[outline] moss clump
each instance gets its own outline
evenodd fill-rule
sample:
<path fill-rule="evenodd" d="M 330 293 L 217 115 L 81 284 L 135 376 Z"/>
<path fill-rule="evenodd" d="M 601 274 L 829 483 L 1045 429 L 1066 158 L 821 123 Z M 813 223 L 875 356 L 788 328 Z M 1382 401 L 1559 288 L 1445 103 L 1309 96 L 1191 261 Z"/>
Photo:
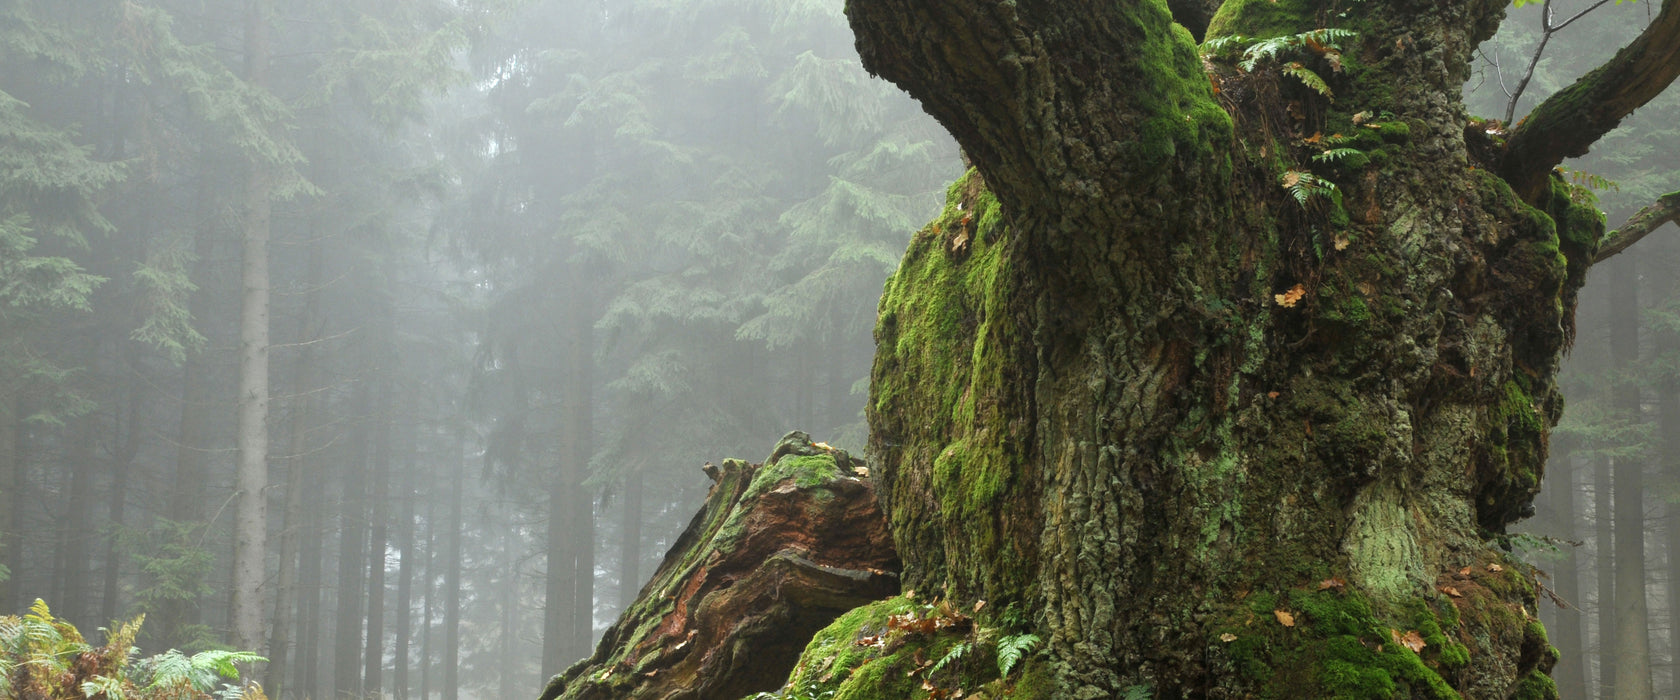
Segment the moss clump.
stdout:
<path fill-rule="evenodd" d="M 1426 660 L 1431 653 L 1427 646 L 1421 656 L 1397 641 L 1394 636 L 1405 633 L 1380 620 L 1362 593 L 1292 590 L 1283 594 L 1254 594 L 1231 622 L 1214 630 L 1214 653 L 1224 656 L 1253 696 L 1275 700 L 1417 698 L 1456 700 L 1461 697 Z M 1416 605 L 1424 614 L 1411 621 L 1432 623 L 1431 631 L 1444 639 L 1434 616 L 1420 603 Z M 1279 610 L 1290 614 L 1293 626 L 1286 626 L 1276 618 Z M 1447 668 L 1436 658 L 1436 666 Z"/>
<path fill-rule="evenodd" d="M 784 481 L 792 480 L 797 488 L 806 489 L 844 477 L 833 453 L 814 455 L 786 455 L 758 470 L 742 499 L 747 502 L 755 499 Z"/>
<path fill-rule="evenodd" d="M 1265 39 L 1295 34 L 1317 28 L 1315 18 L 1323 11 L 1320 3 L 1310 0 L 1229 0 L 1222 5 L 1210 21 L 1206 35 L 1209 39 L 1240 33 L 1260 39 Z M 1240 26 L 1242 32 L 1233 31 Z"/>

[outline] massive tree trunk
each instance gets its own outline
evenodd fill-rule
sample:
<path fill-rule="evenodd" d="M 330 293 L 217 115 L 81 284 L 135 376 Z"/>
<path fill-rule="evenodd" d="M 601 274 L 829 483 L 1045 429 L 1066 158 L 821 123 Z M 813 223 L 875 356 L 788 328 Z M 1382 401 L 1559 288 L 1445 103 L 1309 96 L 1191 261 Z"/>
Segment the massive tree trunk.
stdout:
<path fill-rule="evenodd" d="M 882 301 L 869 416 L 881 495 L 913 589 L 982 607 L 977 625 L 1000 624 L 1003 609 L 1035 611 L 1029 625 L 1045 646 L 1012 684 L 1067 698 L 1115 697 L 1146 690 L 1156 697 L 1552 697 L 1550 645 L 1536 620 L 1532 572 L 1497 545 L 1506 526 L 1530 511 L 1561 402 L 1553 379 L 1571 332 L 1575 297 L 1604 230 L 1597 212 L 1548 174 L 1558 145 L 1541 131 L 1579 105 L 1545 102 L 1522 144 L 1506 146 L 1465 115 L 1458 97 L 1474 47 L 1495 31 L 1504 1 L 1342 3 L 1314 0 L 1228 0 L 1206 28 L 1230 56 L 1259 39 L 1282 38 L 1246 72 L 1217 57 L 1207 64 L 1161 2 L 850 0 L 848 11 L 866 67 L 910 92 L 955 135 L 978 170 L 953 186 L 945 214 L 918 235 Z M 1650 70 L 1596 75 L 1611 94 L 1649 99 Z M 899 697 L 903 674 L 854 673 L 845 679 L 871 697 Z M 1621 117 L 1594 108 L 1594 139 Z M 1356 34 L 1300 34 L 1329 26 Z M 1673 0 L 1653 27 L 1666 27 Z"/>

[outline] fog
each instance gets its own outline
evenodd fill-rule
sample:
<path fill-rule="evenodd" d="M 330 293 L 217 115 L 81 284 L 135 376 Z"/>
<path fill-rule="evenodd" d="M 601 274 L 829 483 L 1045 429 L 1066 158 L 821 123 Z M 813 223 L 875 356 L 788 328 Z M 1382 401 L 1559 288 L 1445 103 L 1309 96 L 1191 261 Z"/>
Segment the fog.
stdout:
<path fill-rule="evenodd" d="M 142 615 L 140 655 L 231 647 L 261 652 L 267 697 L 534 698 L 544 679 L 584 656 L 652 572 L 707 491 L 701 464 L 733 456 L 758 461 L 790 429 L 862 454 L 876 301 L 912 234 L 934 215 L 964 164 L 951 138 L 908 97 L 861 69 L 839 0 L 401 0 L 142 0 L 77 3 L 31 0 L 0 5 L 0 615 L 23 614 L 37 598 L 85 633 Z M 1678 397 L 1674 309 L 1680 246 L 1656 236 L 1592 277 L 1584 295 L 1566 388 L 1570 408 L 1553 441 L 1553 476 L 1523 545 L 1573 609 L 1541 611 L 1550 624 L 1579 636 L 1552 640 L 1586 665 L 1561 671 L 1590 698 L 1600 689 L 1601 584 L 1594 573 L 1610 567 L 1608 473 L 1631 464 L 1646 477 L 1632 517 L 1641 517 L 1656 689 L 1680 689 L 1680 510 L 1675 509 L 1680 425 L 1656 424 Z M 1596 189 L 1612 227 L 1676 183 L 1672 95 L 1569 175 Z M 1644 24 L 1644 7 L 1607 7 L 1554 37 L 1522 106 L 1565 85 Z M 1538 21 L 1524 20 L 1488 42 L 1468 90 L 1472 112 L 1499 116 L 1536 45 Z M 1612 360 L 1612 318 L 1634 329 L 1633 360 Z"/>

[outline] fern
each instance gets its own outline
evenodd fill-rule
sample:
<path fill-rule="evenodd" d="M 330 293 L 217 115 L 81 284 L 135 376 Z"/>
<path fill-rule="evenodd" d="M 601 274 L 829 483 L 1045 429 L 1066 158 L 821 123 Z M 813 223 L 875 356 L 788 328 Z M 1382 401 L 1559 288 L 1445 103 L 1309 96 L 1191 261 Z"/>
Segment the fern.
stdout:
<path fill-rule="evenodd" d="M 1025 654 L 1033 650 L 1040 641 L 1039 637 L 1033 634 L 1025 634 L 1005 636 L 999 639 L 997 646 L 999 676 L 1007 677 Z"/>
<path fill-rule="evenodd" d="M 1280 184 L 1289 191 L 1298 203 L 1304 207 L 1308 206 L 1315 198 L 1322 197 L 1330 198 L 1338 191 L 1335 184 L 1325 179 L 1304 171 L 1288 170 L 1280 177 Z"/>
<path fill-rule="evenodd" d="M 1312 161 L 1322 163 L 1335 163 L 1357 155 L 1363 155 L 1363 152 L 1354 148 L 1334 148 L 1313 156 Z"/>
<path fill-rule="evenodd" d="M 1146 685 L 1134 685 L 1127 688 L 1125 692 L 1124 700 L 1152 700 L 1152 693 L 1150 687 Z"/>
<path fill-rule="evenodd" d="M 1318 74 L 1311 70 L 1306 68 L 1300 62 L 1292 62 L 1281 67 L 1281 72 L 1299 80 L 1309 88 L 1333 101 L 1334 97 L 1330 87 Z"/>
<path fill-rule="evenodd" d="M 930 669 L 929 674 L 937 673 L 948 665 L 958 661 L 972 650 L 972 643 L 964 641 L 955 645 Z"/>

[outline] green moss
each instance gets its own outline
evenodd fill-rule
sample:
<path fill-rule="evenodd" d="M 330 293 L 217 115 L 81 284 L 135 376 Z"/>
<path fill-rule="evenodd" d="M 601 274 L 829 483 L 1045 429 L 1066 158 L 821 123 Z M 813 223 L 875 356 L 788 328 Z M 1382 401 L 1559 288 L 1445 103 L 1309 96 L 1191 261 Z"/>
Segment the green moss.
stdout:
<path fill-rule="evenodd" d="M 1206 35 L 1209 39 L 1236 34 L 1234 28 L 1242 27 L 1243 33 L 1254 38 L 1263 39 L 1296 34 L 1318 28 L 1316 17 L 1322 12 L 1321 4 L 1312 0 L 1229 0 L 1222 5 L 1211 20 Z"/>
<path fill-rule="evenodd" d="M 1553 680 L 1547 675 L 1541 671 L 1535 670 L 1526 675 L 1518 685 L 1514 692 L 1509 696 L 1510 700 L 1558 700 L 1557 689 Z"/>
<path fill-rule="evenodd" d="M 1443 700 L 1460 698 L 1425 658 L 1393 640 L 1398 627 L 1382 620 L 1362 593 L 1293 590 L 1280 594 L 1265 593 L 1252 595 L 1239 616 L 1215 631 L 1215 638 L 1236 637 L 1229 642 L 1213 641 L 1214 647 L 1231 662 L 1233 671 L 1252 682 L 1256 697 L 1275 699 L 1338 699 L 1427 698 Z M 1430 623 L 1435 636 L 1442 635 L 1437 621 L 1419 601 L 1416 608 L 1424 613 L 1409 621 Z M 1292 613 L 1294 626 L 1284 626 L 1275 620 L 1275 609 Z"/>
<path fill-rule="evenodd" d="M 761 468 L 755 476 L 741 500 L 749 501 L 772 489 L 778 484 L 791 479 L 797 488 L 806 489 L 844 477 L 832 454 L 809 455 L 787 455 Z"/>

